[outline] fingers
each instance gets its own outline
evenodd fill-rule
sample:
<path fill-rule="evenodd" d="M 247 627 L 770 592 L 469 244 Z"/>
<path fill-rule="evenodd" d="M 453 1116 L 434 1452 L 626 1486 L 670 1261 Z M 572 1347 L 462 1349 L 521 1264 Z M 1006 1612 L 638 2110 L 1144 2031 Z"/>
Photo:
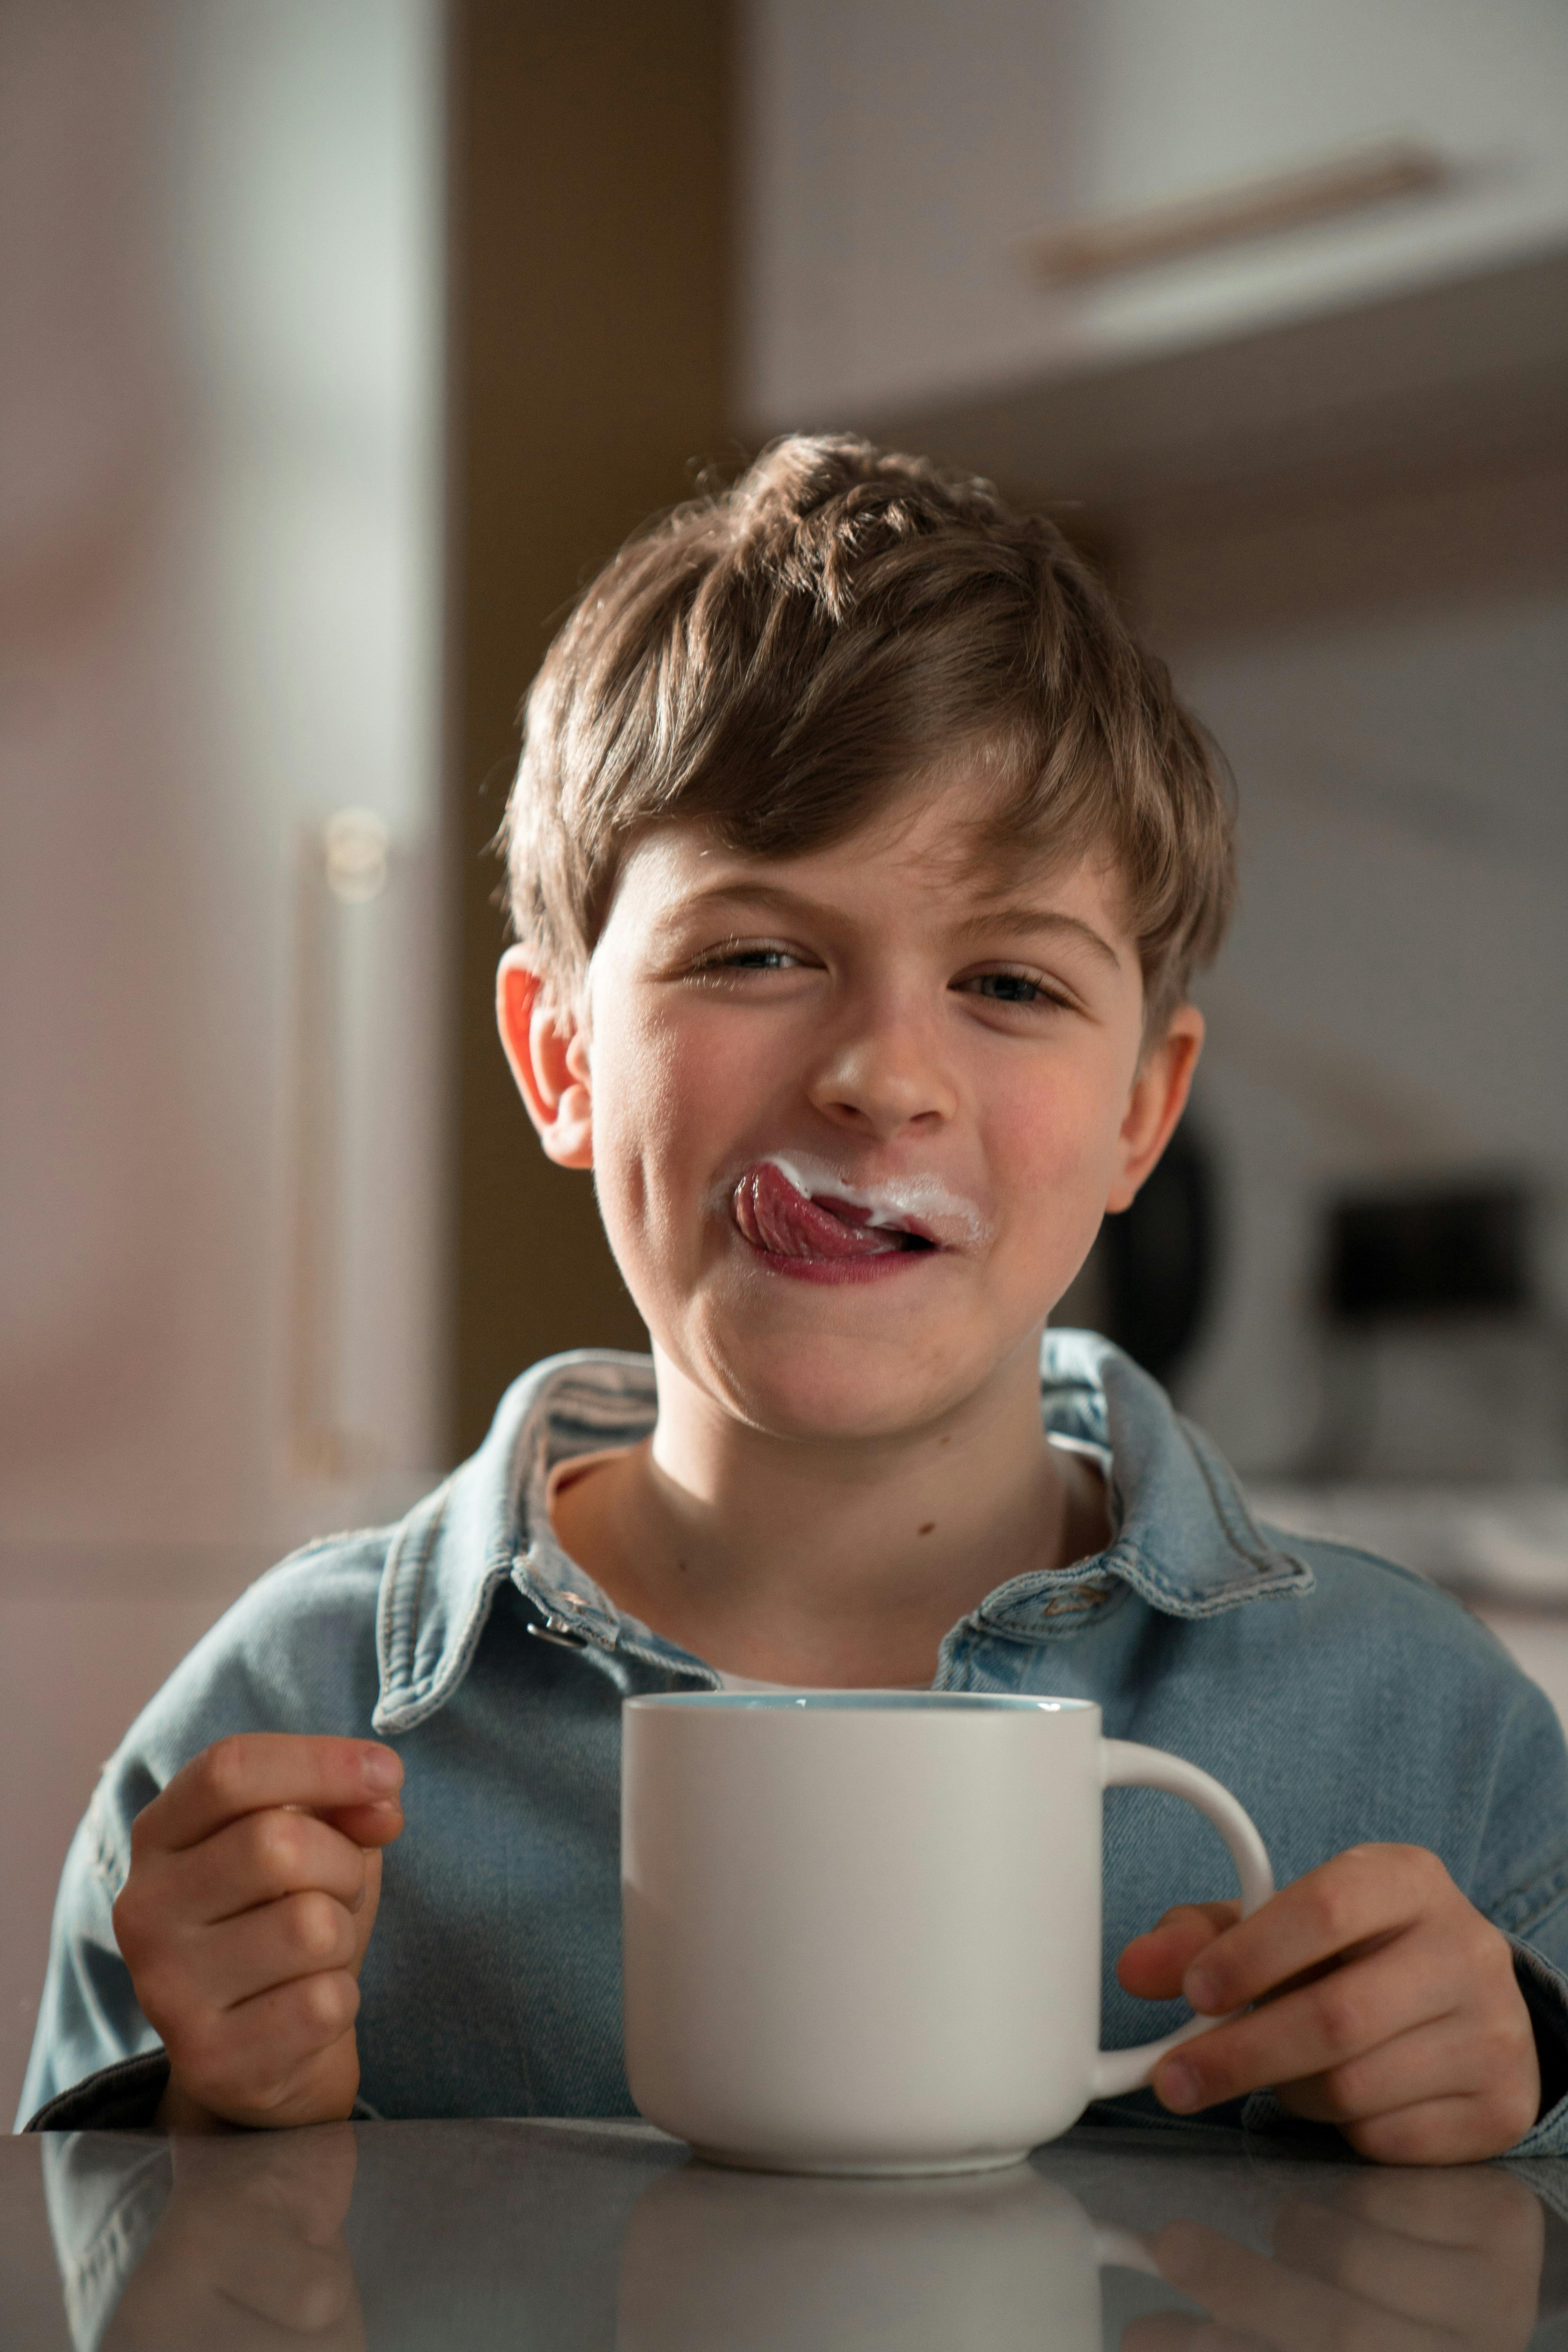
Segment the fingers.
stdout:
<path fill-rule="evenodd" d="M 1402 2163 L 1475 2161 L 1501 2153 L 1531 2127 L 1539 2105 L 1540 2080 L 1532 2032 L 1506 1939 L 1463 1898 L 1435 1858 L 1406 1848 L 1353 1850 L 1287 1888 L 1258 1914 L 1219 1935 L 1186 1972 L 1184 1989 L 1205 2007 L 1256 2000 L 1259 2005 L 1183 2046 L 1154 2073 L 1155 2092 L 1176 2113 L 1188 2113 L 1269 2086 L 1293 2111 L 1338 2125 L 1361 2153 Z"/>
<path fill-rule="evenodd" d="M 1158 2070 L 1153 2081 L 1162 2099 L 1180 2113 L 1343 2067 L 1388 2041 L 1411 2018 L 1426 2020 L 1448 2011 L 1458 1992 L 1447 1956 L 1434 1939 L 1410 1938 L 1384 1948 L 1369 1959 L 1328 1973 L 1187 2042 Z"/>
<path fill-rule="evenodd" d="M 381 1882 L 381 1854 L 364 1854 L 336 1839 L 357 1866 L 358 1885 L 352 1907 L 313 1885 L 181 1934 L 163 1918 L 161 1934 L 140 1945 L 132 1935 L 130 1948 L 136 1956 L 133 1977 L 141 2004 L 183 2074 L 183 2055 L 196 2034 L 206 2043 L 222 2034 L 224 2017 L 263 1992 L 323 1972 L 345 1971 L 356 1979 L 374 1921 Z M 160 1888 L 155 1880 L 142 1891 L 142 1904 L 156 1911 Z M 209 2077 L 214 2067 L 209 2049 L 197 2062 Z"/>
<path fill-rule="evenodd" d="M 1225 2013 L 1262 1999 L 1286 1983 L 1384 1936 L 1394 1934 L 1437 1908 L 1470 1910 L 1436 1856 L 1422 1848 L 1382 1845 L 1351 1849 L 1294 1881 L 1252 1915 L 1215 1937 L 1186 1972 L 1183 1989 L 1194 2008 L 1206 2014 Z"/>
<path fill-rule="evenodd" d="M 205 1939 L 201 1966 L 203 1996 L 216 2009 L 226 2011 L 269 1989 L 322 1970 L 351 1969 L 357 1956 L 356 1919 L 342 1905 L 317 1890 L 307 1889 L 220 1925 Z"/>
<path fill-rule="evenodd" d="M 1405 2166 L 1447 2166 L 1477 2164 L 1505 2152 L 1529 2126 L 1514 2126 L 1507 2119 L 1498 2122 L 1495 2104 L 1484 2096 L 1462 2095 L 1420 2102 L 1396 2113 L 1382 2115 L 1342 2127 L 1348 2144 L 1371 2162 Z"/>
<path fill-rule="evenodd" d="M 307 1812 L 275 1810 L 249 1814 L 227 1825 L 197 1849 L 186 1849 L 174 1858 L 163 1858 L 162 1887 L 176 1883 L 184 1894 L 187 1917 L 199 1924 L 216 1924 L 264 1904 L 310 1889 L 333 1898 L 347 1910 L 357 1909 L 364 1895 L 365 1853 L 360 1845 Z"/>
<path fill-rule="evenodd" d="M 114 1928 L 142 2008 L 168 2049 L 172 2073 L 163 2115 L 172 2127 L 198 2128 L 214 2116 L 242 2123 L 319 2121 L 348 2114 L 357 2085 L 357 1979 L 379 1905 L 382 1847 L 401 1832 L 400 1760 L 372 1741 L 248 1734 L 219 1742 L 185 1768 L 136 1822 L 131 1873 L 112 1911 Z"/>
<path fill-rule="evenodd" d="M 1239 1918 L 1240 1906 L 1233 1901 L 1176 1906 L 1167 1911 L 1153 1929 L 1128 1944 L 1117 1963 L 1117 1976 L 1125 1990 L 1143 1999 L 1173 1999 L 1181 1993 L 1184 1977 L 1199 1952 Z"/>
<path fill-rule="evenodd" d="M 405 1822 L 400 1798 L 395 1796 L 369 1804 L 319 1809 L 319 1817 L 361 1849 L 382 1848 L 395 1842 L 402 1833 Z"/>
<path fill-rule="evenodd" d="M 391 1797 L 401 1784 L 404 1769 L 395 1751 L 378 1743 L 334 1737 L 256 1733 L 232 1736 L 214 1744 L 183 1768 L 138 1818 L 132 1831 L 132 1856 L 153 1847 L 169 1853 L 192 1847 L 244 1813 L 292 1805 L 316 1811 L 374 1805 Z"/>
<path fill-rule="evenodd" d="M 1495 2127 L 1509 2130 L 1502 2146 L 1511 2145 L 1533 2123 L 1540 2099 L 1532 2036 L 1526 2016 L 1516 2036 L 1500 2024 L 1489 2033 L 1459 2012 L 1391 2036 L 1327 2072 L 1280 2084 L 1277 2095 L 1289 2110 L 1310 2120 L 1347 2126 L 1430 2100 L 1454 2096 L 1468 2097 L 1478 2104 L 1478 2126 L 1489 2127 L 1495 2107 Z"/>
<path fill-rule="evenodd" d="M 359 1988 L 350 1970 L 317 1971 L 267 1990 L 222 2011 L 205 2008 L 180 2014 L 163 2032 L 173 2069 L 184 2089 L 205 2108 L 233 2122 L 268 2126 L 347 2116 L 359 2084 L 353 2027 L 359 2006 Z"/>

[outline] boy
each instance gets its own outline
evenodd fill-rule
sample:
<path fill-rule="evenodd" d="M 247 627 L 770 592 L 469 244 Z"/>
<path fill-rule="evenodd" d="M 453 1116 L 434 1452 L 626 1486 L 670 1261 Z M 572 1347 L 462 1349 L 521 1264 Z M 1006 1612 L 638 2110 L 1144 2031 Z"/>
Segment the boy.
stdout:
<path fill-rule="evenodd" d="M 508 1393 L 483 1450 L 395 1530 L 318 1544 L 261 1581 L 187 1659 L 110 1761 L 68 1861 L 25 2109 L 50 2121 L 289 2124 L 349 2115 L 626 2113 L 618 2034 L 617 1712 L 627 1692 L 741 1682 L 1049 1691 L 1097 1697 L 1111 1734 L 1173 1748 L 1220 1776 L 1258 1822 L 1282 1891 L 1239 1925 L 1211 1832 L 1149 1791 L 1119 1797 L 1107 1816 L 1105 2040 L 1114 2047 L 1166 2030 L 1178 1995 L 1232 2021 L 1166 2058 L 1133 2112 L 1258 2126 L 1331 2124 L 1366 2158 L 1415 2164 L 1568 2148 L 1568 1759 L 1549 1705 L 1456 1605 L 1384 1563 L 1259 1531 L 1220 1460 L 1136 1368 L 1090 1334 L 1044 1332 L 1104 1213 L 1127 1207 L 1182 1114 L 1203 1036 L 1186 982 L 1216 949 L 1233 892 L 1229 814 L 1205 741 L 1055 530 L 968 484 L 853 441 L 777 446 L 728 496 L 679 511 L 593 583 L 535 681 L 506 830 L 516 932 L 498 989 L 504 1046 L 547 1153 L 594 1176 L 611 1244 L 653 1339 L 653 1360 L 589 1352 L 540 1365 Z"/>

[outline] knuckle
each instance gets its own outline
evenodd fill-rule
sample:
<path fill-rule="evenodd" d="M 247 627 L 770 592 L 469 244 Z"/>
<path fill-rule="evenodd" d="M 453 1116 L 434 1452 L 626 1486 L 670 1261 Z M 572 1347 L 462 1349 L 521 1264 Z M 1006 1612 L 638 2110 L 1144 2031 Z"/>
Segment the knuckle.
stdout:
<path fill-rule="evenodd" d="M 336 2037 L 353 2022 L 359 2005 L 358 1987 L 345 1970 L 324 1971 L 302 1981 L 299 1989 L 299 2003 L 302 2022 L 308 2030 L 324 2039 Z"/>
<path fill-rule="evenodd" d="M 345 1916 L 331 1897 L 318 1890 L 308 1890 L 292 1897 L 289 1906 L 288 1926 L 289 1938 L 295 1950 L 304 1958 L 322 1965 L 336 1958 L 343 1949 Z"/>
<path fill-rule="evenodd" d="M 197 1760 L 197 1771 L 205 1794 L 225 1812 L 237 1810 L 243 1803 L 247 1790 L 247 1744 L 242 1734 L 230 1734 L 209 1746 Z"/>
<path fill-rule="evenodd" d="M 1333 1950 L 1352 1939 L 1363 1881 L 1359 1871 L 1353 1875 L 1343 1873 L 1325 1873 L 1311 1890 L 1310 1926 L 1326 1947 Z"/>
<path fill-rule="evenodd" d="M 1522 1994 L 1519 1991 L 1512 1948 L 1500 1930 L 1478 1912 L 1472 1912 L 1472 1931 L 1477 1971 L 1484 1978 L 1493 1980 L 1500 1990 L 1512 1997 L 1510 2004 L 1529 2020 Z"/>
<path fill-rule="evenodd" d="M 303 1840 L 300 1817 L 281 1811 L 274 1811 L 252 1816 L 248 1832 L 251 1866 L 257 1877 L 268 1886 L 284 1890 L 295 1881 L 302 1857 Z"/>
<path fill-rule="evenodd" d="M 1311 1992 L 1313 2021 L 1324 2046 L 1333 2053 L 1358 2053 L 1364 2042 L 1366 2022 L 1363 2005 L 1352 1985 L 1346 1981 L 1347 1971 L 1323 1979 Z"/>
<path fill-rule="evenodd" d="M 1477 2104 L 1477 2126 L 1485 2144 L 1484 2155 L 1499 2155 L 1524 2136 L 1536 2121 L 1539 2095 L 1526 2083 L 1513 2079 L 1484 2093 Z"/>

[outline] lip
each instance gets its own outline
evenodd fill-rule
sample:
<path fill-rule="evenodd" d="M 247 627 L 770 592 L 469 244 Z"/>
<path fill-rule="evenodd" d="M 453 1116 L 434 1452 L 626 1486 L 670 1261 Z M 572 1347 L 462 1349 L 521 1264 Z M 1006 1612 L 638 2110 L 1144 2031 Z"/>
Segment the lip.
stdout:
<path fill-rule="evenodd" d="M 926 1252 L 890 1251 L 872 1256 L 847 1259 L 806 1259 L 764 1250 L 751 1243 L 736 1228 L 736 1239 L 751 1258 L 770 1272 L 790 1279 L 830 1285 L 863 1285 L 889 1279 L 907 1269 L 937 1264 L 949 1254 L 937 1246 Z"/>
<path fill-rule="evenodd" d="M 829 1210 L 847 1223 L 903 1233 L 924 1243 L 931 1251 L 946 1251 L 950 1246 L 924 1221 L 915 1215 L 900 1214 L 895 1224 L 878 1217 L 847 1196 L 828 1191 L 818 1191 L 810 1195 L 814 1202 Z"/>
<path fill-rule="evenodd" d="M 837 1285 L 884 1280 L 917 1263 L 951 1255 L 973 1238 L 984 1223 L 974 1204 L 953 1194 L 930 1175 L 908 1172 L 873 1183 L 812 1154 L 776 1151 L 749 1160 L 725 1188 L 723 1211 L 736 1238 L 765 1271 L 798 1279 Z M 931 1216 L 919 1215 L 916 1205 L 931 1205 Z"/>
<path fill-rule="evenodd" d="M 793 1189 L 849 1225 L 904 1233 L 926 1245 L 925 1250 L 904 1255 L 968 1254 L 984 1246 L 991 1235 L 991 1221 L 975 1199 L 955 1192 L 934 1172 L 917 1168 L 870 1175 L 849 1160 L 829 1160 L 808 1148 L 784 1145 L 746 1155 L 715 1188 L 715 1206 L 731 1215 L 736 1187 L 752 1171 L 773 1167 Z"/>

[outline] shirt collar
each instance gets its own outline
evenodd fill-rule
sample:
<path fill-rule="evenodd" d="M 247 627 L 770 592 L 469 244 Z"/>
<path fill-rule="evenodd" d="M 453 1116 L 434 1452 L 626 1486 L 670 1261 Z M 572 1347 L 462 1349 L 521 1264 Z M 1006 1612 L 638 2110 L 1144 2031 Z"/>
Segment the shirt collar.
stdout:
<path fill-rule="evenodd" d="M 376 1633 L 382 1691 L 374 1719 L 377 1732 L 408 1730 L 444 1706 L 469 1668 L 498 1588 L 510 1578 L 533 1607 L 547 1633 L 685 1664 L 687 1656 L 625 1617 L 554 1539 L 544 1504 L 550 1470 L 573 1456 L 639 1442 L 653 1425 L 656 1401 L 651 1360 L 617 1351 L 577 1350 L 542 1360 L 506 1391 L 480 1450 L 411 1511 L 394 1533 L 381 1586 Z M 1264 1595 L 1309 1591 L 1312 1574 L 1304 1562 L 1272 1547 L 1254 1522 L 1226 1465 L 1203 1435 L 1175 1413 L 1163 1390 L 1110 1342 L 1089 1332 L 1047 1331 L 1041 1354 L 1042 1412 L 1049 1433 L 1093 1451 L 1108 1472 L 1116 1532 L 1104 1552 L 1068 1567 L 1016 1577 L 987 1595 L 975 1617 L 1017 1639 L 1060 1635 L 1119 1580 L 1163 1614 L 1195 1620 Z"/>

